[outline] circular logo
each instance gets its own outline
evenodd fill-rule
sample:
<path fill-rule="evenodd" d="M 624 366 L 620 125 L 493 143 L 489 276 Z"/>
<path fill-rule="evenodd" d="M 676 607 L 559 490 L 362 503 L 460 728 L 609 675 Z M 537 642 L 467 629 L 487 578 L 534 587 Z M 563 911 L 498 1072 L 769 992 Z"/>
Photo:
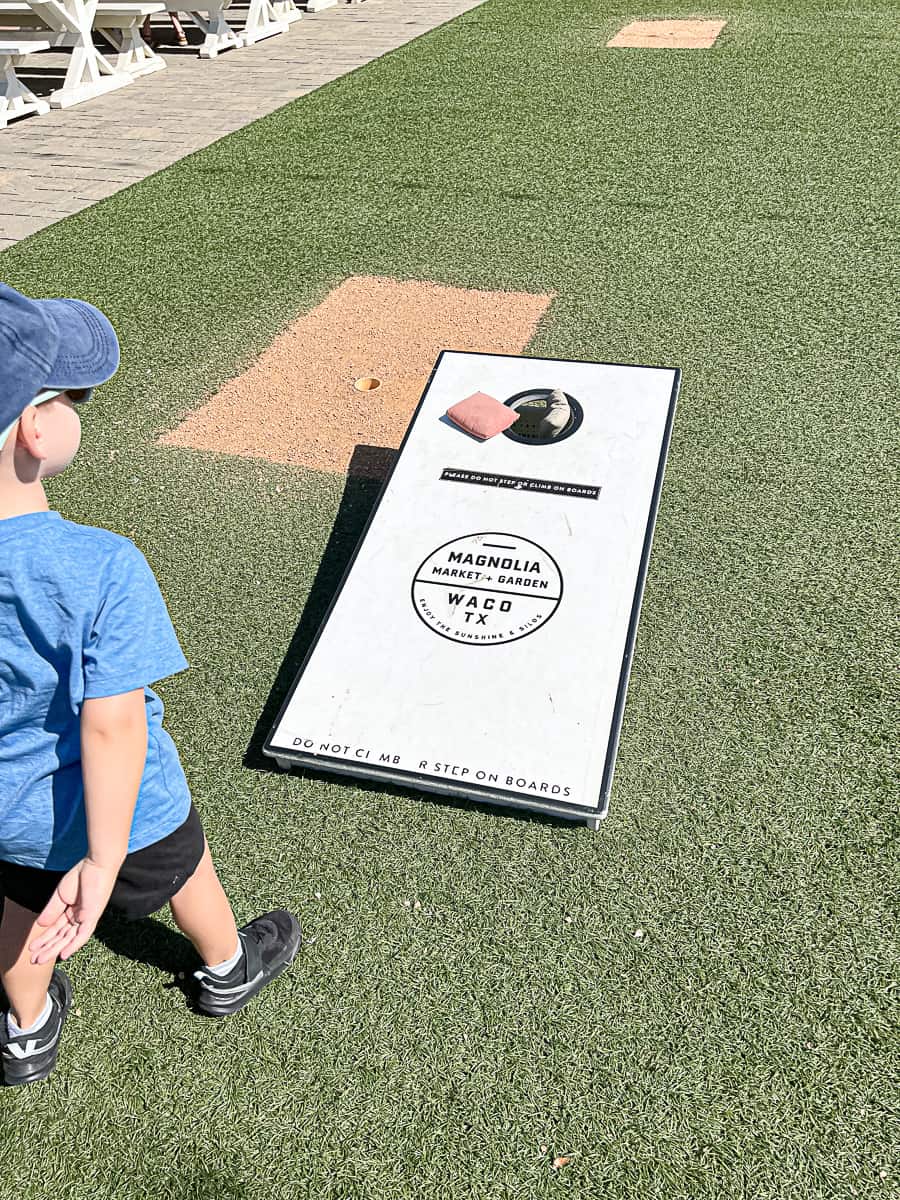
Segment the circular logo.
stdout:
<path fill-rule="evenodd" d="M 513 642 L 536 631 L 552 617 L 562 598 L 563 582 L 558 565 L 546 550 L 526 538 L 504 533 L 478 533 L 452 540 L 432 552 L 417 569 L 412 586 L 412 602 L 418 616 L 433 632 L 452 641 L 481 646 Z"/>

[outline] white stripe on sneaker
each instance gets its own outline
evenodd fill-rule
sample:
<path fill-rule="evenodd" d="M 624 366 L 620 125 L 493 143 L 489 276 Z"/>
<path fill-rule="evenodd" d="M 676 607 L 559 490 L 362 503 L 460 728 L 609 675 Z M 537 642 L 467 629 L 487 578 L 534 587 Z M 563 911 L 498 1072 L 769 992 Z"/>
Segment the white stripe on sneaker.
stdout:
<path fill-rule="evenodd" d="M 219 996 L 238 995 L 244 992 L 253 986 L 264 975 L 261 969 L 253 978 L 242 985 L 236 987 L 226 988 L 220 986 L 219 981 L 212 977 L 205 975 L 201 972 L 195 972 L 195 978 L 208 987 L 210 991 Z"/>
<path fill-rule="evenodd" d="M 61 1030 L 60 1028 L 50 1040 L 42 1044 L 36 1039 L 29 1039 L 24 1046 L 12 1042 L 8 1043 L 6 1048 L 9 1053 L 20 1060 L 23 1060 L 36 1054 L 47 1050 L 53 1046 L 59 1038 Z"/>

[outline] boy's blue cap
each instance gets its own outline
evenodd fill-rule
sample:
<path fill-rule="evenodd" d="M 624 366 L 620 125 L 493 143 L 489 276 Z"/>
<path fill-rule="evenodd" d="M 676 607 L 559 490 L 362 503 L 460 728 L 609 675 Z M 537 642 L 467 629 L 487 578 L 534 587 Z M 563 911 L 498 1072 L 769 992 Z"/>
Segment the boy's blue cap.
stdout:
<path fill-rule="evenodd" d="M 34 300 L 0 282 L 0 433 L 12 425 L 39 392 L 46 389 L 81 389 L 94 387 L 110 378 L 119 366 L 119 345 L 113 326 L 98 309 L 86 302 L 73 299 Z"/>

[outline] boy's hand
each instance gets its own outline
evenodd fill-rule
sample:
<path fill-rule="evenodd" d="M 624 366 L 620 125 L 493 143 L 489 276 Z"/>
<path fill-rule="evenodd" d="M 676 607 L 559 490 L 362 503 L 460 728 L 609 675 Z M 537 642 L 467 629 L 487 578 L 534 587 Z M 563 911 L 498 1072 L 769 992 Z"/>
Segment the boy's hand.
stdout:
<path fill-rule="evenodd" d="M 90 939 L 107 904 L 118 874 L 120 864 L 110 866 L 98 865 L 87 856 L 63 876 L 50 900 L 37 919 L 38 926 L 46 927 L 46 932 L 29 944 L 32 964 L 45 963 L 59 957 L 65 961 Z"/>
<path fill-rule="evenodd" d="M 84 700 L 81 716 L 82 776 L 89 854 L 64 875 L 36 922 L 47 930 L 29 944 L 32 964 L 47 963 L 58 956 L 66 960 L 90 939 L 107 904 L 127 850 L 133 814 L 145 764 L 148 736 L 144 687 L 126 693 Z"/>
<path fill-rule="evenodd" d="M 33 964 L 69 958 L 89 940 L 107 903 L 127 851 L 129 832 L 146 757 L 148 737 L 144 688 L 138 688 L 123 694 L 84 700 L 81 716 L 82 773 L 89 854 L 64 875 L 36 923 L 47 930 L 29 944 Z"/>

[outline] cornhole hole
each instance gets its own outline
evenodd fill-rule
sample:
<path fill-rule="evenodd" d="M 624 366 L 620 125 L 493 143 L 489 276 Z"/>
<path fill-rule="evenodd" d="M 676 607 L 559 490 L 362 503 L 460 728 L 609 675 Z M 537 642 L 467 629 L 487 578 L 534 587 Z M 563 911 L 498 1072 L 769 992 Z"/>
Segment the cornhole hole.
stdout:
<path fill-rule="evenodd" d="M 587 821 L 594 829 L 606 815 L 642 596 L 680 379 L 679 369 L 442 351 L 434 368 L 392 470 L 346 574 L 263 749 L 284 769 L 297 766 Z M 513 425 L 481 441 L 447 418 L 447 409 L 480 392 L 519 413 Z"/>

